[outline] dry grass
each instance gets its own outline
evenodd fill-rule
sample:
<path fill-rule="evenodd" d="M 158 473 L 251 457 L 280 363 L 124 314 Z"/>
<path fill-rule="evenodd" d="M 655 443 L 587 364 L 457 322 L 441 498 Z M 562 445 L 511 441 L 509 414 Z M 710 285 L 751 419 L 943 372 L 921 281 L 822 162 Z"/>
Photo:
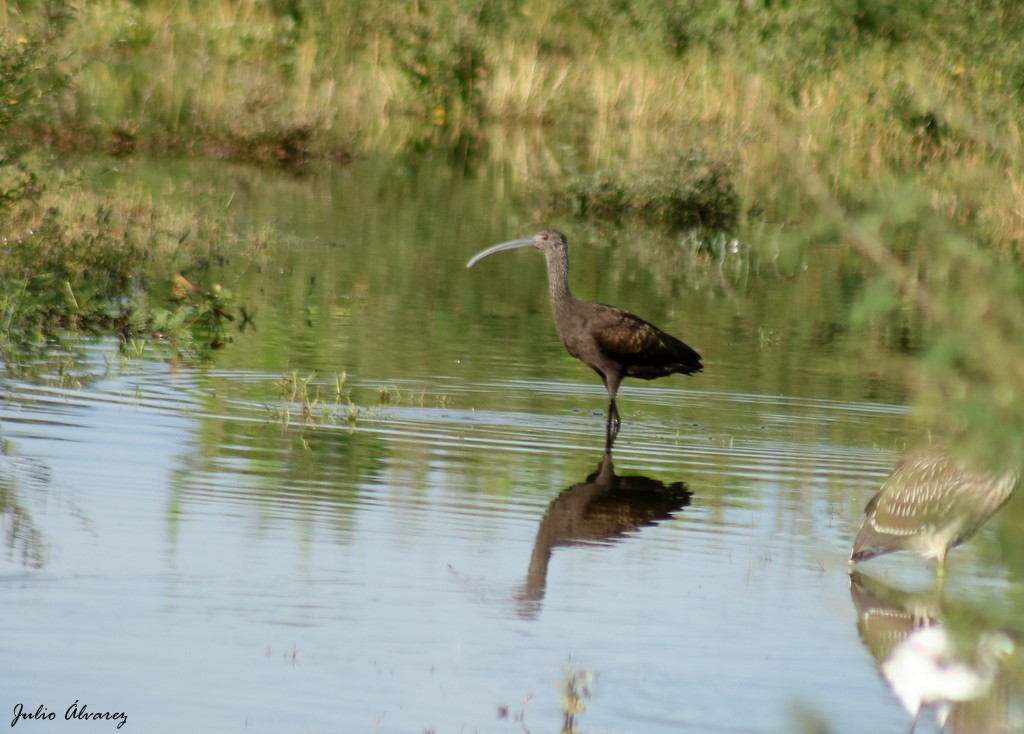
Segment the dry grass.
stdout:
<path fill-rule="evenodd" d="M 796 6 L 792 15 L 765 13 L 716 20 L 697 14 L 679 27 L 699 30 L 684 54 L 671 52 L 658 42 L 664 22 L 618 23 L 611 5 L 593 5 L 583 23 L 571 21 L 559 3 L 526 3 L 494 28 L 456 0 L 434 7 L 433 16 L 419 6 L 322 9 L 323 17 L 298 21 L 258 2 L 158 5 L 102 0 L 85 5 L 69 31 L 66 45 L 88 60 L 55 114 L 58 129 L 86 131 L 85 139 L 112 145 L 126 138 L 142 147 L 183 149 L 206 154 L 280 158 L 350 145 L 356 134 L 364 147 L 393 146 L 396 136 L 422 135 L 435 121 L 445 130 L 479 127 L 472 102 L 442 95 L 479 94 L 482 114 L 489 123 L 568 124 L 586 132 L 577 136 L 573 154 L 580 165 L 637 170 L 682 149 L 699 147 L 736 162 L 735 186 L 743 201 L 770 222 L 789 219 L 802 203 L 799 183 L 777 141 L 785 134 L 796 137 L 839 200 L 854 206 L 901 181 L 922 192 L 937 213 L 996 249 L 1019 252 L 1024 245 L 1019 105 L 1007 80 L 1015 68 L 1001 69 L 994 55 L 980 61 L 957 46 L 938 42 L 929 28 L 916 37 L 905 16 L 875 18 L 879 33 L 900 43 L 848 42 L 847 53 L 819 58 L 821 41 L 801 26 L 818 24 L 817 33 L 848 33 L 846 16 L 816 21 L 821 12 Z M 447 33 L 456 33 L 486 60 L 480 79 L 448 79 L 459 70 L 445 54 Z M 564 154 L 542 163 L 553 170 L 566 163 Z M 400 42 L 422 43 L 403 57 Z M 515 145 L 494 147 L 514 156 Z M 409 73 L 423 73 L 422 89 Z M 523 172 L 536 167 L 512 161 Z"/>
<path fill-rule="evenodd" d="M 1009 251 L 1022 247 L 1020 109 L 1004 70 L 940 44 L 925 32 L 919 42 L 849 44 L 849 54 L 822 61 L 813 57 L 816 46 L 800 51 L 800 28 L 788 29 L 769 12 L 748 20 L 780 23 L 760 48 L 729 25 L 717 38 L 673 56 L 644 37 L 614 27 L 597 50 L 586 30 L 568 24 L 558 3 L 525 3 L 518 24 L 492 31 L 459 15 L 459 32 L 478 33 L 488 67 L 479 85 L 485 116 L 491 121 L 577 124 L 586 130 L 579 160 L 593 166 L 639 167 L 669 151 L 700 146 L 738 161 L 737 190 L 771 219 L 790 217 L 800 192 L 777 142 L 782 134 L 796 136 L 841 200 L 855 202 L 886 181 L 909 181 L 927 195 L 936 211 L 953 222 L 976 229 L 981 239 Z M 387 29 L 408 20 L 409 9 L 370 8 L 366 17 L 324 17 L 324 27 L 300 26 L 262 2 L 204 3 L 200 13 L 187 4 L 138 6 L 121 0 L 85 4 L 66 44 L 89 59 L 57 115 L 61 129 L 120 131 L 145 143 L 204 151 L 203 140 L 276 138 L 289 131 L 309 129 L 320 144 L 350 140 L 356 130 L 365 145 L 379 145 L 397 130 L 428 124 L 408 78 L 395 62 L 395 38 Z M 914 39 L 898 23 L 882 16 L 887 34 Z M 455 107 L 443 118 L 446 128 L 468 123 Z M 444 34 L 444 24 L 434 18 L 431 32 Z M 822 13 L 791 17 L 792 24 Z M 414 112 L 411 124 L 399 115 Z"/>

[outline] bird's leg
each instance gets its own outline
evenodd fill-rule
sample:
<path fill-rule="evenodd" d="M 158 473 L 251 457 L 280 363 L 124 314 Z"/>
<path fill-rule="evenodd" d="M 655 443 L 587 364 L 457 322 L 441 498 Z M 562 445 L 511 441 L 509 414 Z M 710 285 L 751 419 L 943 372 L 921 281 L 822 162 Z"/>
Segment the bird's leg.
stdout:
<path fill-rule="evenodd" d="M 609 398 L 609 403 L 606 427 L 606 450 L 610 453 L 613 444 L 619 431 L 620 424 L 620 420 L 615 398 L 622 376 L 618 374 L 613 370 L 603 370 L 599 369 L 598 372 L 601 376 L 607 390 Z"/>
<path fill-rule="evenodd" d="M 620 419 L 615 400 L 612 398 L 609 405 L 606 429 L 606 434 L 607 438 L 606 445 L 606 450 L 610 451 L 619 431 L 620 423 Z"/>
<path fill-rule="evenodd" d="M 941 553 L 937 558 L 936 564 L 935 587 L 935 591 L 941 600 L 944 592 L 945 578 L 945 553 Z"/>

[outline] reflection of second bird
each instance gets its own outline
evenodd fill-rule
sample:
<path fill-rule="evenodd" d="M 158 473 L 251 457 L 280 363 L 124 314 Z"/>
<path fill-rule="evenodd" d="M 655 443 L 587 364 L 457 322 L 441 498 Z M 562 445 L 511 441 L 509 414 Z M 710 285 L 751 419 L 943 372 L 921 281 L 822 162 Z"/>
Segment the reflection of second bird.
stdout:
<path fill-rule="evenodd" d="M 955 705 L 979 699 L 989 695 L 999 669 L 999 661 L 1013 652 L 1015 646 L 1009 636 L 1001 632 L 987 633 L 981 636 L 974 649 L 965 651 L 958 648 L 954 639 L 944 625 L 936 624 L 917 629 L 896 646 L 880 666 L 881 671 L 904 708 L 912 718 L 911 732 L 921 712 L 926 706 L 935 706 L 937 723 L 944 728 Z"/>
<path fill-rule="evenodd" d="M 911 732 L 925 709 L 931 709 L 942 731 L 978 734 L 1005 731 L 1008 714 L 1002 671 L 1002 660 L 1014 651 L 1015 644 L 1009 633 L 986 625 L 979 608 L 960 603 L 950 616 L 959 620 L 972 619 L 974 624 L 958 624 L 956 634 L 947 626 L 941 587 L 914 592 L 900 589 L 854 570 L 850 576 L 851 597 L 857 614 L 857 629 L 863 643 L 877 663 L 881 674 L 911 719 Z"/>
<path fill-rule="evenodd" d="M 895 551 L 910 550 L 937 561 L 937 574 L 942 578 L 946 555 L 950 549 L 970 539 L 1008 500 L 1018 485 L 1018 471 L 985 472 L 970 467 L 954 458 L 945 448 L 930 448 L 911 453 L 902 458 L 881 488 L 867 504 L 863 524 L 854 541 L 850 561 L 862 561 Z"/>

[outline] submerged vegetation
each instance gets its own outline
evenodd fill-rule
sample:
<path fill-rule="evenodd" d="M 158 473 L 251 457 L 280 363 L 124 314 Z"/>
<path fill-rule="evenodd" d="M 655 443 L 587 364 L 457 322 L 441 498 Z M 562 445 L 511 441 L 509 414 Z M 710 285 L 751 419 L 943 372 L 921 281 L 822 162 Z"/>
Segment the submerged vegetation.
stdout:
<path fill-rule="evenodd" d="M 31 343 L 60 328 L 183 335 L 176 342 L 224 345 L 227 292 L 204 280 L 209 264 L 257 246 L 233 242 L 223 255 L 223 214 L 202 211 L 186 215 L 121 192 L 101 199 L 42 151 L 176 152 L 292 165 L 314 157 L 343 159 L 404 140 L 476 156 L 516 157 L 520 189 L 540 192 L 555 210 L 598 220 L 629 219 L 664 228 L 723 227 L 766 254 L 792 263 L 814 257 L 815 249 L 840 243 L 859 259 L 870 282 L 853 317 L 853 326 L 884 331 L 912 320 L 936 335 L 908 375 L 927 417 L 945 433 L 973 435 L 991 455 L 1024 459 L 1024 368 L 1014 349 L 1024 341 L 1024 289 L 1018 264 L 1024 248 L 1024 170 L 1019 122 L 1024 92 L 1024 8 L 1008 0 L 815 2 L 582 2 L 442 0 L 393 4 L 201 0 L 172 4 L 103 0 L 78 7 L 51 0 L 6 3 L 0 22 L 0 212 L 5 238 L 0 266 L 0 346 Z M 571 153 L 502 146 L 501 125 L 568 130 Z M 176 274 L 198 284 L 188 297 L 154 306 L 153 292 L 171 291 Z"/>

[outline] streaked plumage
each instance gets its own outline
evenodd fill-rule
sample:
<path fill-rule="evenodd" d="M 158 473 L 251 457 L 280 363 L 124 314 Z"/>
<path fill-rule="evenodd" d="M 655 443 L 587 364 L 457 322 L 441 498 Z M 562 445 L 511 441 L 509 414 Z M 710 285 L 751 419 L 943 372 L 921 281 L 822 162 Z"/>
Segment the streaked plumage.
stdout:
<path fill-rule="evenodd" d="M 531 246 L 540 250 L 546 257 L 551 305 L 558 334 L 569 353 L 596 371 L 602 378 L 610 399 L 606 430 L 607 446 L 609 449 L 618 431 L 620 421 L 615 400 L 620 383 L 626 376 L 649 380 L 675 373 L 692 374 L 702 370 L 701 356 L 686 344 L 633 314 L 620 308 L 578 300 L 571 293 L 568 286 L 568 250 L 565 235 L 553 230 L 545 230 L 532 238 L 515 240 L 495 245 L 477 254 L 467 264 L 468 268 L 488 255 L 502 250 Z"/>
<path fill-rule="evenodd" d="M 936 559 L 939 573 L 943 573 L 943 564 L 948 550 L 968 540 L 1011 496 L 1018 483 L 1017 471 L 979 472 L 956 461 L 943 448 L 929 448 L 903 457 L 877 494 L 867 503 L 864 522 L 854 542 L 850 560 L 861 561 L 899 550 L 913 550 L 928 558 Z"/>

